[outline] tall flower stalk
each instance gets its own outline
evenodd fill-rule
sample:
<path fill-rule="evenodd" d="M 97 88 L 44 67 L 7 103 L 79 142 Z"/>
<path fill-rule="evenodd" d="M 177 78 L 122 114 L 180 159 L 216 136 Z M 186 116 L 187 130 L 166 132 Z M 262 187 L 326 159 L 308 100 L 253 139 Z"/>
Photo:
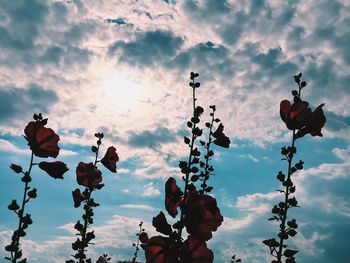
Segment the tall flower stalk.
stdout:
<path fill-rule="evenodd" d="M 200 83 L 195 80 L 200 74 L 191 72 L 190 77 L 191 82 L 189 84 L 192 89 L 192 99 L 193 115 L 186 125 L 190 129 L 191 137 L 184 137 L 184 143 L 189 147 L 189 155 L 187 161 L 180 161 L 179 165 L 184 183 L 184 191 L 178 186 L 175 178 L 171 177 L 165 182 L 165 208 L 169 215 L 175 219 L 178 214 L 178 210 L 180 207 L 180 218 L 172 226 L 168 223 L 164 213 L 160 212 L 157 216 L 153 218 L 152 224 L 158 232 L 166 236 L 154 236 L 144 241 L 141 246 L 145 251 L 146 263 L 164 263 L 168 262 L 185 263 L 197 262 L 208 263 L 213 262 L 214 257 L 213 253 L 207 246 L 206 241 L 212 238 L 212 232 L 216 231 L 223 221 L 223 219 L 214 197 L 207 195 L 213 188 L 206 185 L 213 168 L 209 163 L 210 158 L 213 154 L 210 145 L 214 138 L 217 145 L 228 148 L 230 141 L 223 133 L 223 125 L 219 126 L 216 132 L 212 132 L 214 121 L 220 122 L 219 118 L 211 121 L 207 126 L 210 129 L 207 142 L 199 141 L 205 148 L 206 153 L 204 157 L 204 162 L 200 160 L 201 153 L 196 143 L 203 134 L 203 130 L 198 127 L 202 113 L 203 115 L 204 110 L 201 106 L 196 105 L 196 89 L 200 87 Z M 202 182 L 201 186 L 202 190 L 197 190 L 196 182 Z M 209 106 L 213 109 L 211 115 L 214 119 L 215 106 Z M 188 234 L 187 238 L 183 237 L 185 227 Z M 200 172 L 200 168 L 205 170 Z"/>
<path fill-rule="evenodd" d="M 298 90 L 292 90 L 293 98 L 294 96 L 292 105 L 288 100 L 283 100 L 280 104 L 280 115 L 287 128 L 292 131 L 292 141 L 290 146 L 280 148 L 283 160 L 287 162 L 287 176 L 281 170 L 277 175 L 277 180 L 281 183 L 284 188 L 278 191 L 284 194 L 284 200 L 275 205 L 272 210 L 273 216 L 268 220 L 280 222 L 279 227 L 278 239 L 273 238 L 262 241 L 269 247 L 271 256 L 275 258 L 271 263 L 281 263 L 284 256 L 286 263 L 295 263 L 295 256 L 299 250 L 289 249 L 285 242 L 288 238 L 293 237 L 297 234 L 298 225 L 295 218 L 288 220 L 288 211 L 292 208 L 298 207 L 298 201 L 294 195 L 296 188 L 292 180 L 292 175 L 297 171 L 303 169 L 304 162 L 301 160 L 293 164 L 293 158 L 297 152 L 296 144 L 296 140 L 308 134 L 315 136 L 323 136 L 321 130 L 326 121 L 322 108 L 324 104 L 319 105 L 312 113 L 309 107 L 309 103 L 301 99 L 301 91 L 306 85 L 306 81 L 301 81 L 302 73 L 293 76 L 298 86 Z"/>
<path fill-rule="evenodd" d="M 104 157 L 100 161 L 98 158 L 101 143 L 102 143 L 103 133 L 96 133 L 95 136 L 97 139 L 97 145 L 90 148 L 95 155 L 95 159 L 94 162 L 88 163 L 80 162 L 76 169 L 77 181 L 79 185 L 86 186 L 82 193 L 78 187 L 72 192 L 74 205 L 77 209 L 83 202 L 84 213 L 82 217 L 83 223 L 78 220 L 74 227 L 78 231 L 77 235 L 80 236 L 72 245 L 72 249 L 77 253 L 71 256 L 78 261 L 72 259 L 65 262 L 69 263 L 73 263 L 77 262 L 82 263 L 90 263 L 91 259 L 86 256 L 87 247 L 95 237 L 94 231 L 89 231 L 89 229 L 93 223 L 93 218 L 94 214 L 93 209 L 99 205 L 92 197 L 92 193 L 97 190 L 101 190 L 104 185 L 102 182 L 102 172 L 97 168 L 97 164 L 100 162 L 109 170 L 114 173 L 116 173 L 116 163 L 119 159 L 115 147 L 112 146 L 108 148 Z"/>
<path fill-rule="evenodd" d="M 63 179 L 63 175 L 68 169 L 65 163 L 59 161 L 51 162 L 42 162 L 38 163 L 34 162 L 34 157 L 46 158 L 51 157 L 56 158 L 59 153 L 59 149 L 58 145 L 59 137 L 52 129 L 44 127 L 46 126 L 48 119 L 43 118 L 41 113 L 32 115 L 34 120 L 28 123 L 24 130 L 24 137 L 27 141 L 31 151 L 31 155 L 28 170 L 24 171 L 21 165 L 11 164 L 10 168 L 17 174 L 23 174 L 21 180 L 24 184 L 23 194 L 21 202 L 19 206 L 14 198 L 8 208 L 8 209 L 16 214 L 18 218 L 18 225 L 12 236 L 11 244 L 4 247 L 6 251 L 10 252 L 10 256 L 5 257 L 5 259 L 14 263 L 18 262 L 23 263 L 27 262 L 26 258 L 22 259 L 22 252 L 20 243 L 20 239 L 26 235 L 28 226 L 33 223 L 31 216 L 31 214 L 25 213 L 26 205 L 31 199 L 35 199 L 37 196 L 37 189 L 30 186 L 29 184 L 32 180 L 32 176 L 31 174 L 33 166 L 39 166 L 39 168 L 43 170 L 50 176 L 56 179 Z"/>

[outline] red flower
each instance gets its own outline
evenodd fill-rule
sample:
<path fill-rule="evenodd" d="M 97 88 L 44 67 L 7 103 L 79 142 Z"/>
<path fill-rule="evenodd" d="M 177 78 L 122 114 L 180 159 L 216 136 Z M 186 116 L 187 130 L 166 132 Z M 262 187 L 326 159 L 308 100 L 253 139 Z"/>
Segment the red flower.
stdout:
<path fill-rule="evenodd" d="M 146 244 L 142 244 L 141 246 L 145 251 L 146 263 L 177 263 L 176 255 L 176 251 L 173 243 L 172 240 L 166 237 L 159 236 L 155 236 L 150 238 Z"/>
<path fill-rule="evenodd" d="M 326 104 L 320 104 L 312 113 L 310 117 L 310 118 L 306 124 L 306 126 L 299 130 L 296 134 L 296 138 L 300 138 L 309 133 L 313 136 L 318 136 L 323 137 L 323 135 L 321 132 L 322 126 L 323 128 L 326 121 L 322 107 Z"/>
<path fill-rule="evenodd" d="M 119 157 L 117 153 L 116 152 L 116 148 L 112 146 L 108 148 L 105 155 L 101 160 L 101 163 L 108 169 L 112 172 L 116 173 L 116 162 L 119 161 Z"/>
<path fill-rule="evenodd" d="M 209 240 L 212 236 L 212 232 L 217 230 L 223 221 L 223 217 L 220 212 L 220 210 L 217 206 L 217 202 L 213 197 L 206 195 L 201 195 L 196 191 L 189 191 L 188 196 L 186 200 L 184 211 L 185 217 L 185 225 L 188 233 L 192 235 L 196 238 L 202 240 Z"/>
<path fill-rule="evenodd" d="M 177 186 L 176 181 L 174 178 L 170 177 L 167 181 L 165 185 L 165 206 L 168 213 L 174 218 L 175 218 L 178 212 L 177 209 L 180 204 L 182 193 L 179 187 Z"/>
<path fill-rule="evenodd" d="M 149 238 L 147 233 L 146 232 L 142 232 L 141 234 L 140 232 L 139 238 L 140 242 L 144 244 L 148 242 Z"/>
<path fill-rule="evenodd" d="M 283 100 L 280 104 L 280 115 L 282 119 L 286 124 L 287 128 L 291 130 L 298 129 L 300 129 L 305 126 L 311 115 L 311 111 L 308 107 L 309 103 L 304 101 L 299 101 L 292 104 L 287 100 Z"/>
<path fill-rule="evenodd" d="M 81 193 L 79 188 L 75 189 L 72 193 L 74 203 L 74 207 L 76 208 L 80 206 L 81 202 L 82 202 L 86 199 L 85 198 Z"/>
<path fill-rule="evenodd" d="M 219 126 L 216 131 L 212 134 L 214 138 L 217 138 L 212 142 L 217 145 L 225 148 L 229 148 L 230 142 L 230 140 L 223 132 L 224 127 L 220 122 Z"/>
<path fill-rule="evenodd" d="M 324 125 L 326 121 L 322 108 L 325 104 L 320 104 L 312 113 L 310 108 L 308 107 L 309 103 L 304 101 L 300 101 L 296 102 L 291 105 L 288 100 L 283 100 L 280 105 L 280 114 L 283 121 L 285 122 L 288 129 L 293 130 L 297 129 L 296 138 L 300 138 L 309 133 L 313 136 L 323 136 L 321 130 Z"/>
<path fill-rule="evenodd" d="M 99 185 L 102 181 L 102 173 L 92 164 L 94 163 L 88 163 L 80 162 L 77 167 L 76 169 L 77 181 L 79 185 L 83 185 L 83 186 L 91 188 L 94 187 L 98 187 Z"/>
<path fill-rule="evenodd" d="M 213 252 L 209 249 L 208 249 L 206 244 L 205 241 L 196 239 L 192 236 L 190 235 L 186 241 L 183 244 L 181 252 L 181 262 L 200 263 L 212 263 L 214 258 Z"/>
<path fill-rule="evenodd" d="M 66 165 L 66 164 L 60 161 L 57 161 L 53 162 L 41 162 L 39 163 L 39 167 L 43 170 L 47 172 L 48 175 L 56 179 L 63 179 L 63 174 L 69 170 Z"/>
<path fill-rule="evenodd" d="M 28 145 L 32 151 L 35 156 L 46 158 L 48 157 L 52 157 L 56 158 L 59 153 L 59 149 L 58 145 L 59 137 L 52 129 L 44 127 L 43 123 L 35 122 L 31 121 L 33 122 L 29 122 L 24 131 L 25 135 L 25 139 L 28 141 Z"/>
<path fill-rule="evenodd" d="M 153 217 L 152 225 L 156 228 L 157 231 L 161 233 L 166 235 L 170 235 L 172 233 L 172 229 L 170 225 L 167 221 L 163 212 L 161 212 L 155 217 Z"/>

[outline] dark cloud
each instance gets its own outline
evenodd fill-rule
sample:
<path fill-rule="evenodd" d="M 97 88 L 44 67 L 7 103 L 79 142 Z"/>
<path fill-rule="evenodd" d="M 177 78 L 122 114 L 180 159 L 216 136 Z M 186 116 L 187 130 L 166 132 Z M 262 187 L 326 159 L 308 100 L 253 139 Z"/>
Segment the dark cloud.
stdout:
<path fill-rule="evenodd" d="M 43 24 L 47 11 L 47 7 L 43 1 L 31 0 L 10 1 L 4 0 L 0 0 L 0 13 L 3 13 L 7 19 L 3 20 L 4 21 L 8 20 L 8 24 L 2 23 L 0 25 L 0 46 L 7 49 L 16 50 L 26 50 L 34 47 L 34 41 L 38 35 L 40 26 Z"/>
<path fill-rule="evenodd" d="M 144 148 L 147 147 L 154 149 L 157 149 L 161 144 L 173 142 L 177 141 L 178 133 L 174 133 L 174 132 L 165 127 L 160 126 L 156 128 L 156 129 L 151 131 L 149 130 L 142 131 L 141 133 L 136 133 L 131 131 L 129 134 L 128 144 L 134 147 Z"/>
<path fill-rule="evenodd" d="M 218 0 L 214 1 L 210 0 L 205 0 L 200 3 L 198 1 L 194 0 L 189 0 L 184 2 L 184 10 L 187 14 L 189 18 L 194 19 L 199 19 L 203 21 L 205 21 L 213 19 L 214 21 L 222 16 L 227 14 L 230 12 L 231 8 L 229 4 L 226 0 Z"/>
<path fill-rule="evenodd" d="M 225 46 L 221 45 L 217 45 L 210 41 L 205 42 L 207 43 L 200 43 L 188 49 L 181 52 L 175 57 L 164 65 L 169 68 L 180 69 L 183 71 L 187 71 L 192 68 L 195 67 L 197 71 L 201 72 L 201 75 L 206 76 L 210 79 L 215 75 L 224 76 L 228 76 L 233 77 L 234 73 L 234 66 L 233 62 L 230 58 L 230 52 Z"/>
<path fill-rule="evenodd" d="M 126 23 L 125 19 L 123 18 L 118 18 L 112 19 L 108 18 L 110 19 L 106 19 L 107 24 L 108 23 L 120 25 L 125 25 Z"/>
<path fill-rule="evenodd" d="M 110 54 L 114 54 L 116 50 L 121 52 L 119 60 L 136 66 L 150 66 L 161 63 L 168 60 L 175 55 L 177 51 L 181 46 L 183 42 L 182 38 L 174 35 L 172 32 L 166 31 L 157 30 L 139 34 L 135 41 L 130 42 L 118 41 L 111 46 L 109 50 Z"/>
<path fill-rule="evenodd" d="M 28 88 L 22 89 L 14 87 L 1 87 L 0 92 L 0 121 L 3 123 L 9 123 L 13 122 L 17 118 L 24 119 L 28 119 L 29 115 L 31 117 L 33 113 L 40 113 L 47 114 L 50 110 L 51 106 L 58 101 L 58 97 L 56 93 L 52 90 L 47 90 L 37 85 L 30 85 Z"/>

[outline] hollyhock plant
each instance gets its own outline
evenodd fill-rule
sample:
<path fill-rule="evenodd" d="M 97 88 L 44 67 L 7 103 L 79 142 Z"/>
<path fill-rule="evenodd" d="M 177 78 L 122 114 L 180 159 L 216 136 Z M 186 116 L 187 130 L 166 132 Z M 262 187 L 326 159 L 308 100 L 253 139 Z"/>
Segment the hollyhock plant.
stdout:
<path fill-rule="evenodd" d="M 102 181 L 102 175 L 101 171 L 97 169 L 95 165 L 92 163 L 88 163 L 80 162 L 77 167 L 76 169 L 76 173 L 77 179 L 78 184 L 89 188 L 94 188 L 99 186 Z"/>
<path fill-rule="evenodd" d="M 63 174 L 69 170 L 66 165 L 66 164 L 60 161 L 57 161 L 53 162 L 40 162 L 38 167 L 47 172 L 48 175 L 55 179 L 63 179 Z"/>
<path fill-rule="evenodd" d="M 74 207 L 79 207 L 84 202 L 83 210 L 85 211 L 82 217 L 83 223 L 78 220 L 74 227 L 79 232 L 75 235 L 79 236 L 73 244 L 72 242 L 72 249 L 77 252 L 71 257 L 75 258 L 65 261 L 68 263 L 73 263 L 77 262 L 82 263 L 88 263 L 92 260 L 85 255 L 88 246 L 95 237 L 94 231 L 87 231 L 93 223 L 93 214 L 94 216 L 93 208 L 99 206 L 92 197 L 92 193 L 103 188 L 104 184 L 102 184 L 102 172 L 97 168 L 97 164 L 100 162 L 108 169 L 115 173 L 116 171 L 116 163 L 119 159 L 115 147 L 109 147 L 105 155 L 103 163 L 102 160 L 98 160 L 98 156 L 103 137 L 104 137 L 103 133 L 96 133 L 95 136 L 97 139 L 97 146 L 92 146 L 91 150 L 95 155 L 95 161 L 88 163 L 80 162 L 76 169 L 76 175 L 77 183 L 85 187 L 85 189 L 81 192 L 79 188 L 76 189 L 72 192 Z M 99 260 L 101 261 L 105 259 L 100 257 Z"/>
<path fill-rule="evenodd" d="M 179 187 L 177 186 L 176 181 L 174 178 L 170 177 L 167 181 L 165 185 L 165 206 L 168 213 L 174 218 L 175 218 L 178 213 L 177 208 L 179 207 L 181 199 L 182 194 L 183 194 Z"/>
<path fill-rule="evenodd" d="M 197 263 L 209 263 L 213 262 L 214 257 L 213 252 L 209 249 L 207 247 L 206 243 L 202 240 L 196 239 L 191 234 L 185 242 L 184 242 L 181 250 L 181 254 L 182 262 Z"/>
<path fill-rule="evenodd" d="M 208 180 L 213 173 L 214 169 L 209 163 L 214 153 L 210 147 L 212 143 L 223 148 L 228 148 L 230 143 L 229 139 L 223 132 L 224 126 L 215 116 L 216 105 L 211 105 L 211 121 L 205 124 L 209 130 L 207 143 L 199 139 L 204 135 L 203 131 L 199 126 L 204 109 L 196 104 L 197 99 L 195 93 L 196 89 L 200 87 L 200 83 L 195 81 L 199 74 L 191 72 L 190 77 L 191 81 L 189 85 L 192 89 L 193 115 L 187 123 L 191 133 L 190 137 L 184 137 L 184 143 L 188 146 L 189 152 L 188 161 L 179 161 L 179 167 L 183 175 L 184 187 L 183 192 L 178 185 L 175 178 L 169 177 L 165 183 L 165 209 L 171 217 L 176 218 L 180 210 L 180 218 L 172 225 L 169 224 L 163 211 L 153 218 L 152 224 L 158 232 L 166 236 L 153 236 L 141 247 L 144 249 L 147 263 L 213 263 L 214 256 L 211 250 L 207 248 L 206 241 L 212 238 L 212 233 L 223 223 L 223 218 L 217 205 L 215 198 L 207 194 L 212 191 L 213 187 L 208 185 Z M 202 155 L 200 148 L 196 145 L 198 141 L 205 149 L 204 162 L 200 159 Z M 185 239 L 181 236 L 185 228 L 190 235 Z M 213 133 L 214 123 L 219 123 L 218 128 Z M 203 189 L 197 190 L 198 184 Z"/>
<path fill-rule="evenodd" d="M 51 157 L 56 158 L 59 153 L 59 149 L 58 145 L 59 137 L 52 129 L 44 127 L 47 123 L 47 119 L 41 119 L 38 121 L 33 121 L 29 122 L 24 131 L 25 134 L 24 138 L 28 141 L 28 145 L 32 151 L 35 156 L 44 158 Z"/>
<path fill-rule="evenodd" d="M 208 195 L 201 195 L 196 191 L 189 191 L 184 211 L 185 217 L 185 225 L 187 232 L 197 239 L 204 240 L 208 240 L 212 238 L 212 232 L 216 231 L 223 221 L 223 217 L 220 212 L 220 210 L 217 206 L 216 200 L 212 197 Z"/>
<path fill-rule="evenodd" d="M 286 263 L 295 263 L 295 256 L 299 250 L 289 249 L 285 242 L 288 239 L 296 235 L 298 226 L 295 219 L 288 219 L 288 211 L 292 208 L 298 207 L 298 202 L 295 196 L 291 196 L 296 192 L 296 187 L 292 180 L 292 175 L 303 168 L 304 161 L 300 160 L 293 165 L 293 158 L 297 151 L 295 144 L 296 140 L 308 134 L 315 136 L 322 136 L 321 129 L 325 126 L 326 119 L 322 108 L 324 104 L 319 105 L 313 112 L 309 107 L 309 103 L 301 100 L 301 91 L 306 85 L 305 81 L 301 82 L 302 73 L 299 74 L 294 76 L 295 81 L 298 85 L 298 90 L 293 90 L 292 95 L 294 96 L 293 103 L 287 100 L 283 100 L 280 104 L 280 115 L 287 128 L 292 131 L 292 141 L 291 146 L 281 147 L 282 160 L 287 161 L 288 165 L 287 176 L 281 171 L 276 175 L 277 179 L 281 184 L 283 188 L 277 191 L 284 194 L 284 200 L 280 202 L 272 208 L 272 212 L 273 216 L 268 220 L 273 221 L 278 221 L 279 225 L 279 232 L 277 238 L 271 238 L 263 241 L 263 244 L 269 247 L 270 255 L 275 259 L 271 262 L 277 263 L 281 263 L 284 256 Z"/>
<path fill-rule="evenodd" d="M 119 157 L 117 153 L 116 152 L 116 148 L 112 146 L 108 148 L 106 153 L 104 157 L 101 159 L 101 163 L 108 169 L 112 172 L 116 173 L 116 162 L 119 161 Z"/>
<path fill-rule="evenodd" d="M 34 121 L 30 121 L 26 126 L 24 130 L 24 138 L 27 140 L 31 153 L 30 163 L 27 172 L 19 165 L 15 164 L 11 164 L 10 168 L 17 174 L 23 174 L 21 180 L 24 184 L 24 190 L 21 204 L 17 204 L 17 200 L 12 200 L 11 204 L 7 208 L 18 216 L 18 226 L 12 236 L 12 240 L 9 245 L 5 246 L 5 250 L 9 252 L 11 256 L 6 256 L 5 259 L 13 263 L 20 262 L 27 262 L 26 258 L 22 259 L 22 252 L 20 243 L 20 239 L 26 235 L 28 226 L 33 223 L 31 216 L 31 214 L 25 213 L 26 204 L 32 199 L 37 198 L 37 189 L 28 185 L 32 180 L 32 168 L 37 165 L 42 170 L 55 179 L 63 179 L 63 174 L 68 171 L 67 165 L 60 161 L 50 162 L 45 162 L 45 161 L 38 163 L 34 162 L 34 157 L 46 158 L 51 157 L 56 158 L 59 154 L 59 149 L 58 145 L 59 137 L 52 129 L 45 127 L 49 119 L 43 119 L 42 114 L 33 114 Z"/>

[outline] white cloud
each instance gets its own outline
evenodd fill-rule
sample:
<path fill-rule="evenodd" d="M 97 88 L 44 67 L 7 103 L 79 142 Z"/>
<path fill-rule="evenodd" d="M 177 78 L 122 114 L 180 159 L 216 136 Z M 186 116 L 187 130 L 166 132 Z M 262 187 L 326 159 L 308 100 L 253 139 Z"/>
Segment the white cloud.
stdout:
<path fill-rule="evenodd" d="M 158 189 L 157 190 L 154 186 L 152 182 L 144 186 L 144 193 L 143 191 L 142 196 L 149 197 L 155 197 L 161 195 L 161 193 Z"/>
<path fill-rule="evenodd" d="M 133 209 L 146 210 L 157 210 L 157 209 L 148 205 L 138 204 L 123 204 L 125 205 L 120 205 L 121 208 Z"/>

